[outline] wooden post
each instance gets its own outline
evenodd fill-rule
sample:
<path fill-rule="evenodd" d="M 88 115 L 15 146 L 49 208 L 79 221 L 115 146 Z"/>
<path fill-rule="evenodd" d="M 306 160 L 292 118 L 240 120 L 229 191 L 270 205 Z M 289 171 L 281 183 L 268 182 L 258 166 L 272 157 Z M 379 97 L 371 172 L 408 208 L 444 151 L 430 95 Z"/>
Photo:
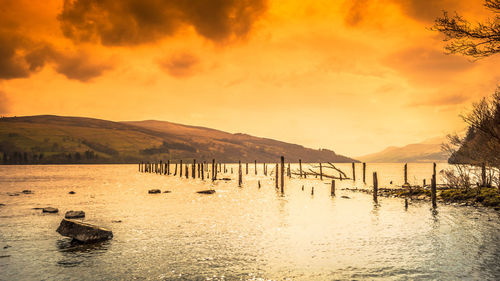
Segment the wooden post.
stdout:
<path fill-rule="evenodd" d="M 212 162 L 212 177 L 211 175 L 212 180 L 215 180 L 216 168 L 215 163 L 215 159 L 213 159 Z"/>
<path fill-rule="evenodd" d="M 363 163 L 363 183 L 366 183 L 365 177 L 366 171 L 366 163 Z"/>
<path fill-rule="evenodd" d="M 404 168 L 404 183 L 407 184 L 408 184 L 407 175 L 407 163 L 405 163 Z"/>
<path fill-rule="evenodd" d="M 239 160 L 239 166 L 238 173 L 239 171 L 238 180 L 238 186 L 241 187 L 242 183 L 242 173 L 241 160 Z"/>
<path fill-rule="evenodd" d="M 246 175 L 248 175 L 248 161 L 246 164 Z"/>
<path fill-rule="evenodd" d="M 487 185 L 486 180 L 487 182 L 486 173 L 486 164 L 483 162 L 481 166 L 481 181 L 482 179 L 481 185 L 482 187 L 486 187 Z"/>
<path fill-rule="evenodd" d="M 174 176 L 178 175 L 177 174 L 177 170 L 178 164 L 176 163 L 175 165 Z"/>
<path fill-rule="evenodd" d="M 197 160 L 193 159 L 192 174 L 192 178 L 195 179 L 196 177 L 196 161 Z"/>
<path fill-rule="evenodd" d="M 355 164 L 356 163 L 352 162 L 352 171 L 353 179 L 351 180 L 355 181 L 356 180 L 355 165 Z"/>
<path fill-rule="evenodd" d="M 231 174 L 233 174 L 233 167 L 231 167 Z"/>
<path fill-rule="evenodd" d="M 279 188 L 278 179 L 279 173 L 278 168 L 279 170 L 279 166 L 280 165 L 276 164 L 275 175 L 276 173 L 275 177 L 276 179 L 275 188 L 277 189 Z"/>
<path fill-rule="evenodd" d="M 261 188 L 261 184 L 259 179 L 258 181 L 258 186 L 259 190 Z"/>
<path fill-rule="evenodd" d="M 163 162 L 164 161 L 160 160 L 160 165 L 159 163 L 160 167 L 159 172 L 161 174 L 163 174 Z"/>
<path fill-rule="evenodd" d="M 139 172 L 141 172 L 141 163 L 139 163 Z"/>
<path fill-rule="evenodd" d="M 314 195 L 314 187 L 312 187 L 311 191 L 311 195 Z"/>
<path fill-rule="evenodd" d="M 378 202 L 378 183 L 377 172 L 373 172 L 373 200 L 376 202 Z"/>
<path fill-rule="evenodd" d="M 255 159 L 254 162 L 255 175 L 257 175 L 257 162 Z"/>
<path fill-rule="evenodd" d="M 331 196 L 335 196 L 335 180 L 332 180 L 331 187 Z"/>
<path fill-rule="evenodd" d="M 182 159 L 181 161 L 180 159 L 179 170 L 180 177 L 182 177 L 183 169 Z"/>
<path fill-rule="evenodd" d="M 185 164 L 185 174 L 187 180 L 189 177 L 189 164 Z"/>
<path fill-rule="evenodd" d="M 285 169 L 284 156 L 281 156 L 281 172 L 280 170 L 281 174 L 281 193 L 284 193 L 284 173 Z"/>
<path fill-rule="evenodd" d="M 409 199 L 405 198 L 405 209 L 408 209 L 408 200 Z"/>
<path fill-rule="evenodd" d="M 263 172 L 266 177 L 267 175 L 267 167 L 266 163 L 263 163 Z"/>
<path fill-rule="evenodd" d="M 299 170 L 300 178 L 302 178 L 302 166 L 301 159 L 299 159 Z"/>
<path fill-rule="evenodd" d="M 432 177 L 431 190 L 431 195 L 432 207 L 435 208 L 437 207 L 436 198 L 436 176 L 435 173 Z"/>
<path fill-rule="evenodd" d="M 200 163 L 201 165 L 201 179 L 204 180 L 204 163 L 206 162 L 202 162 Z"/>
<path fill-rule="evenodd" d="M 425 187 L 426 183 L 426 179 L 423 179 L 423 186 L 421 187 Z"/>
<path fill-rule="evenodd" d="M 224 164 L 224 168 L 223 166 L 224 173 L 227 173 L 226 164 L 225 162 Z"/>
<path fill-rule="evenodd" d="M 323 178 L 322 171 L 322 163 L 319 163 L 320 171 L 320 180 L 324 179 Z"/>

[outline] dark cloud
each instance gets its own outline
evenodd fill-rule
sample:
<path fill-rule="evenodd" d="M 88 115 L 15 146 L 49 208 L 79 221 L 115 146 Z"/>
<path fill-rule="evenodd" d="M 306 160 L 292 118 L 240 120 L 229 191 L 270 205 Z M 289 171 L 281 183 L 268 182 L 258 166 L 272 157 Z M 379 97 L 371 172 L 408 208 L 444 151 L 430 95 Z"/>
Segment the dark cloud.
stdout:
<path fill-rule="evenodd" d="M 194 75 L 199 69 L 199 64 L 200 62 L 198 57 L 192 54 L 188 53 L 180 53 L 171 56 L 167 58 L 160 61 L 159 62 L 160 67 L 165 71 L 171 75 L 175 77 L 186 77 Z"/>
<path fill-rule="evenodd" d="M 82 82 L 86 82 L 94 78 L 102 75 L 106 71 L 114 67 L 110 62 L 93 62 L 92 57 L 88 54 L 84 52 L 73 54 L 58 54 L 54 56 L 55 66 L 56 71 L 62 74 L 70 79 L 78 80 Z"/>
<path fill-rule="evenodd" d="M 465 0 L 351 0 L 346 2 L 347 8 L 344 19 L 346 24 L 350 26 L 356 26 L 364 22 L 373 22 L 378 19 L 380 16 L 377 10 L 381 8 L 385 5 L 398 5 L 404 13 L 408 16 L 422 22 L 429 23 L 433 22 L 435 18 L 441 15 L 443 10 L 445 10 L 453 12 L 462 7 Z"/>
<path fill-rule="evenodd" d="M 65 0 L 63 10 L 59 16 L 64 35 L 76 41 L 97 41 L 104 45 L 132 45 L 150 42 L 172 35 L 181 28 L 187 26 L 192 26 L 198 34 L 212 41 L 224 41 L 246 37 L 251 30 L 254 22 L 263 14 L 267 7 L 267 0 L 172 0 L 168 1 L 156 0 L 125 0 L 121 1 L 111 0 Z"/>
<path fill-rule="evenodd" d="M 395 53 L 387 57 L 383 61 L 384 64 L 401 73 L 412 82 L 421 83 L 440 83 L 451 78 L 455 75 L 474 67 L 474 64 L 463 57 L 447 55 L 440 50 L 437 50 L 425 47 L 412 47 Z"/>

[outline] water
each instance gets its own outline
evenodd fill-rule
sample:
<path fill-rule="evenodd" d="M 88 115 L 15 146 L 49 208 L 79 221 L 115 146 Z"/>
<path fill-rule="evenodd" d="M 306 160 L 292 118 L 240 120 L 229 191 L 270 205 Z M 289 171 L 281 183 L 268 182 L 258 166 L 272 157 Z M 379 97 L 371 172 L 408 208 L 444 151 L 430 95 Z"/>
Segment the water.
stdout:
<path fill-rule="evenodd" d="M 361 186 L 361 170 L 357 171 L 358 181 L 337 181 L 337 197 L 331 198 L 329 181 L 287 179 L 284 197 L 274 190 L 274 178 L 263 176 L 259 165 L 259 175 L 255 177 L 252 164 L 249 175 L 244 175 L 243 188 L 237 188 L 236 174 L 226 174 L 234 180 L 212 182 L 168 176 L 137 173 L 137 165 L 104 165 L 76 166 L 0 166 L 0 202 L 7 205 L 0 207 L 0 257 L 0 280 L 284 280 L 378 279 L 382 280 L 421 279 L 455 280 L 459 279 L 496 280 L 500 279 L 500 225 L 498 212 L 489 209 L 440 205 L 436 211 L 430 210 L 430 202 L 413 202 L 405 212 L 403 200 L 395 198 L 379 198 L 379 205 L 374 205 L 369 194 L 341 191 L 343 187 Z M 75 245 L 55 232 L 64 214 L 67 210 L 84 210 L 87 216 L 85 220 L 113 230 L 113 240 L 89 246 Z M 367 186 L 371 185 L 371 170 L 377 170 L 382 187 L 402 183 L 402 164 L 368 164 Z M 412 183 L 419 183 L 432 174 L 432 164 L 409 164 L 409 178 Z M 60 214 L 45 214 L 31 208 L 49 206 L 60 208 Z M 25 189 L 34 190 L 33 195 L 8 196 L 7 192 L 17 192 Z M 194 192 L 212 187 L 218 191 L 213 195 L 201 195 Z M 147 194 L 153 188 L 173 191 L 167 194 Z M 350 165 L 340 165 L 350 177 Z M 261 180 L 262 188 L 257 188 L 257 179 Z M 352 199 L 343 199 L 342 194 Z M 77 194 L 69 195 L 72 190 Z"/>

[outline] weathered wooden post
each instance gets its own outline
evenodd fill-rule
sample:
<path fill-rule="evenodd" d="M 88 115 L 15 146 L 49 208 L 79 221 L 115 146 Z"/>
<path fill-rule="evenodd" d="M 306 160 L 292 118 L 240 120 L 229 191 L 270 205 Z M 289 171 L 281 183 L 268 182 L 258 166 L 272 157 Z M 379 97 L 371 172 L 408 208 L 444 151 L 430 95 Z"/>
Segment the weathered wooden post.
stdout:
<path fill-rule="evenodd" d="M 278 173 L 279 166 L 280 165 L 276 164 L 276 168 L 275 170 L 276 178 L 275 176 L 276 180 L 275 187 L 277 190 L 279 187 L 278 181 L 279 171 Z"/>
<path fill-rule="evenodd" d="M 312 187 L 311 191 L 311 195 L 314 195 L 314 187 Z"/>
<path fill-rule="evenodd" d="M 196 177 L 196 161 L 197 160 L 193 159 L 192 170 L 192 178 L 195 179 Z"/>
<path fill-rule="evenodd" d="M 231 174 L 233 174 L 233 167 L 231 167 Z"/>
<path fill-rule="evenodd" d="M 302 174 L 302 166 L 301 159 L 299 159 L 299 171 L 300 177 L 301 179 L 303 175 Z"/>
<path fill-rule="evenodd" d="M 211 173 L 212 171 L 212 177 L 211 175 L 212 180 L 215 180 L 216 168 L 215 163 L 215 159 L 212 159 L 212 169 Z"/>
<path fill-rule="evenodd" d="M 200 169 L 201 175 L 201 179 L 204 180 L 204 163 L 206 162 L 202 161 L 204 162 L 200 162 L 201 167 Z"/>
<path fill-rule="evenodd" d="M 284 193 L 284 173 L 285 169 L 284 156 L 281 156 L 281 172 L 280 170 L 281 174 L 281 193 Z"/>
<path fill-rule="evenodd" d="M 163 162 L 164 161 L 160 160 L 160 165 L 159 163 L 160 167 L 159 172 L 161 174 L 163 174 Z"/>
<path fill-rule="evenodd" d="M 355 164 L 356 163 L 352 162 L 352 171 L 353 179 L 351 180 L 355 181 L 356 180 L 355 165 Z"/>
<path fill-rule="evenodd" d="M 178 175 L 177 174 L 178 165 L 176 162 L 175 165 L 174 176 Z"/>
<path fill-rule="evenodd" d="M 167 175 L 170 175 L 170 160 L 167 160 Z"/>
<path fill-rule="evenodd" d="M 267 167 L 266 163 L 263 163 L 263 172 L 266 177 L 267 175 Z"/>
<path fill-rule="evenodd" d="M 425 187 L 426 185 L 426 179 L 423 179 L 423 186 L 421 187 Z"/>
<path fill-rule="evenodd" d="M 432 207 L 435 208 L 437 207 L 436 198 L 436 176 L 435 173 L 432 177 L 431 184 L 431 195 Z"/>
<path fill-rule="evenodd" d="M 259 179 L 258 181 L 258 186 L 259 190 L 261 188 L 261 184 Z"/>
<path fill-rule="evenodd" d="M 290 179 L 291 177 L 291 172 L 290 163 L 288 163 L 287 170 L 287 174 Z"/>
<path fill-rule="evenodd" d="M 482 179 L 481 185 L 482 187 L 486 187 L 487 186 L 486 169 L 486 164 L 483 162 L 481 166 L 481 181 Z"/>
<path fill-rule="evenodd" d="M 320 171 L 320 180 L 324 179 L 323 178 L 322 171 L 322 163 L 319 163 Z"/>
<path fill-rule="evenodd" d="M 331 196 L 335 196 L 335 180 L 332 180 L 331 187 Z"/>
<path fill-rule="evenodd" d="M 201 161 L 197 163 L 197 166 L 198 178 L 201 178 Z"/>
<path fill-rule="evenodd" d="M 378 183 L 377 172 L 373 172 L 373 200 L 376 202 L 378 202 Z"/>
<path fill-rule="evenodd" d="M 246 164 L 246 175 L 248 175 L 248 161 Z"/>
<path fill-rule="evenodd" d="M 254 160 L 254 168 L 255 172 L 254 170 L 256 176 L 257 174 L 257 162 L 258 161 Z"/>
<path fill-rule="evenodd" d="M 239 171 L 238 180 L 238 186 L 241 187 L 242 181 L 242 173 L 241 160 L 239 160 L 239 166 L 238 173 Z"/>
<path fill-rule="evenodd" d="M 185 174 L 187 180 L 189 177 L 189 164 L 186 163 L 185 166 Z"/>
<path fill-rule="evenodd" d="M 366 183 L 365 177 L 366 171 L 366 164 L 367 163 L 363 162 L 363 183 Z"/>
<path fill-rule="evenodd" d="M 181 161 L 180 159 L 179 170 L 180 177 L 182 177 L 183 169 L 182 159 Z"/>
<path fill-rule="evenodd" d="M 405 163 L 404 168 L 404 184 L 408 184 L 407 175 L 407 163 Z"/>
<path fill-rule="evenodd" d="M 409 199 L 405 198 L 405 209 L 408 209 L 408 200 Z"/>
<path fill-rule="evenodd" d="M 226 164 L 225 162 L 224 164 L 224 168 L 223 166 L 224 173 L 227 173 Z"/>
<path fill-rule="evenodd" d="M 139 172 L 141 172 L 141 163 L 139 163 Z"/>

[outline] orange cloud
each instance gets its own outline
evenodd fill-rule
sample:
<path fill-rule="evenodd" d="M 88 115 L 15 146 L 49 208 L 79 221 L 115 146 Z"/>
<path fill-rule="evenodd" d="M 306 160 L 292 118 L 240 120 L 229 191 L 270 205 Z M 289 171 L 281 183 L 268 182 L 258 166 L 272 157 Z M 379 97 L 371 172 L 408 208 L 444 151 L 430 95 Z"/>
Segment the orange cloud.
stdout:
<path fill-rule="evenodd" d="M 175 54 L 169 57 L 159 61 L 159 64 L 161 68 L 171 75 L 177 77 L 186 77 L 194 75 L 198 71 L 198 67 L 200 63 L 199 58 L 193 54 L 184 52 L 182 53 Z"/>

